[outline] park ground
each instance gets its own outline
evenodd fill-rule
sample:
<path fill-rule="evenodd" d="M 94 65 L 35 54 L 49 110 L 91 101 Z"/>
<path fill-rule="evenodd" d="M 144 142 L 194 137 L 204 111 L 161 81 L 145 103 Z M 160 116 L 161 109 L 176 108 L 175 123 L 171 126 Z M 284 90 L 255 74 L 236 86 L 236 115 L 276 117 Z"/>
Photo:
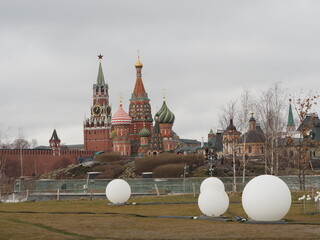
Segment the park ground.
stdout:
<path fill-rule="evenodd" d="M 292 194 L 293 198 L 291 209 L 285 217 L 284 222 L 269 224 L 259 224 L 250 222 L 244 223 L 237 222 L 233 217 L 240 216 L 247 218 L 241 204 L 241 194 L 233 195 L 229 194 L 231 203 L 228 210 L 224 215 L 231 222 L 224 222 L 209 220 L 192 219 L 192 217 L 198 217 L 202 215 L 197 204 L 197 196 L 189 195 L 173 196 L 133 197 L 128 201 L 129 205 L 110 205 L 107 199 L 103 200 L 84 200 L 35 202 L 13 203 L 0 203 L 0 239 L 33 239 L 37 240 L 44 239 L 54 240 L 69 239 L 197 239 L 320 239 L 320 215 L 318 206 L 311 202 L 307 203 L 304 208 L 302 202 L 297 201 L 298 197 L 304 194 L 296 192 Z M 189 216 L 190 218 L 175 218 L 171 216 Z"/>

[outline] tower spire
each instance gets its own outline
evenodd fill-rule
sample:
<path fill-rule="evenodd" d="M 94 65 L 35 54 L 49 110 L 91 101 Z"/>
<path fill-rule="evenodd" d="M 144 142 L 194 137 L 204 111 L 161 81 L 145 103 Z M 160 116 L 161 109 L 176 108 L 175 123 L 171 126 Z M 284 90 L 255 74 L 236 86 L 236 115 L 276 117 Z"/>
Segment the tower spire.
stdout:
<path fill-rule="evenodd" d="M 98 56 L 99 62 L 99 67 L 97 79 L 97 85 L 99 85 L 100 86 L 105 84 L 104 76 L 102 68 L 102 64 L 100 63 L 102 63 L 103 55 L 99 54 Z"/>
<path fill-rule="evenodd" d="M 288 133 L 289 131 L 293 131 L 295 130 L 295 126 L 293 116 L 291 103 L 292 99 L 289 99 L 289 109 L 288 116 L 287 129 Z"/>
<path fill-rule="evenodd" d="M 120 104 L 119 103 L 120 107 L 122 107 L 123 99 L 122 94 L 120 94 L 120 100 L 119 102 Z"/>
<path fill-rule="evenodd" d="M 142 75 L 141 72 L 143 65 L 140 60 L 140 56 L 138 54 L 138 60 L 135 65 L 136 71 L 136 81 L 134 89 L 132 96 L 132 98 L 147 98 L 147 93 L 146 93 L 142 79 Z"/>

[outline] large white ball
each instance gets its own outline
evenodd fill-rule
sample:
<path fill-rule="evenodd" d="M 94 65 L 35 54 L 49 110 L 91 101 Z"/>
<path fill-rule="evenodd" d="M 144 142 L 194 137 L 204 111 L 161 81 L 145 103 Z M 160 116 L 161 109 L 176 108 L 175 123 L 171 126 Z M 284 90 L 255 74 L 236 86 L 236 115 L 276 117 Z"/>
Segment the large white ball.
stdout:
<path fill-rule="evenodd" d="M 106 190 L 106 196 L 111 203 L 117 204 L 126 202 L 130 197 L 131 193 L 131 189 L 129 184 L 125 181 L 121 179 L 117 179 L 113 180 L 107 185 Z"/>
<path fill-rule="evenodd" d="M 229 206 L 229 198 L 226 192 L 216 188 L 208 188 L 201 192 L 198 199 L 198 205 L 202 213 L 206 215 L 207 216 L 213 216 L 215 217 L 220 216 L 225 213 Z"/>
<path fill-rule="evenodd" d="M 212 188 L 216 188 L 222 191 L 225 191 L 225 187 L 223 183 L 219 178 L 214 177 L 210 177 L 208 178 L 207 178 L 201 183 L 200 188 L 200 193 L 204 191 L 205 189 Z"/>
<path fill-rule="evenodd" d="M 243 191 L 242 198 L 242 204 L 245 211 L 250 218 L 257 221 L 278 221 L 282 219 L 288 212 L 290 208 L 291 204 L 291 193 L 286 183 L 279 178 L 275 176 L 269 175 L 262 175 L 252 179 L 245 187 Z"/>

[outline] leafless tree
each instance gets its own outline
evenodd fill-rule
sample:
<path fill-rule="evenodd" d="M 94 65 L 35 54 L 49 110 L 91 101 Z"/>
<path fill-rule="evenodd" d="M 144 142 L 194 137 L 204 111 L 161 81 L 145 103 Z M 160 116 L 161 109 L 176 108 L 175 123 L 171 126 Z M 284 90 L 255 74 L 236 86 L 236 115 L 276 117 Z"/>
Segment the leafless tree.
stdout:
<path fill-rule="evenodd" d="M 284 92 L 279 83 L 275 83 L 265 91 L 262 91 L 261 95 L 256 107 L 257 111 L 257 116 L 264 132 L 266 137 L 265 150 L 266 148 L 265 161 L 265 173 L 278 174 L 279 166 L 279 140 L 281 136 L 282 131 L 285 125 L 284 117 L 285 111 L 285 96 Z"/>
<path fill-rule="evenodd" d="M 300 125 L 298 129 L 300 136 L 299 141 L 295 142 L 292 136 L 288 136 L 287 141 L 290 145 L 294 147 L 298 154 L 298 159 L 297 164 L 298 170 L 298 174 L 300 186 L 300 190 L 305 191 L 305 171 L 307 168 L 309 163 L 310 157 L 309 153 L 312 148 L 316 148 L 319 146 L 319 142 L 314 141 L 310 135 L 311 131 L 314 126 L 316 115 L 315 113 L 310 113 L 314 105 L 316 105 L 320 95 L 312 94 L 311 93 L 306 96 L 307 97 L 299 98 L 295 101 L 294 107 L 297 112 L 299 117 Z"/>
<path fill-rule="evenodd" d="M 29 147 L 32 148 L 34 148 L 38 146 L 38 141 L 36 139 L 32 139 L 29 143 Z"/>
<path fill-rule="evenodd" d="M 238 130 L 243 133 L 245 133 L 248 129 L 248 122 L 250 114 L 250 113 L 254 111 L 255 101 L 255 100 L 249 89 L 243 89 L 242 95 L 240 97 L 240 101 L 241 105 L 237 108 L 239 109 L 238 114 L 239 118 L 238 119 L 238 126 L 239 126 Z M 246 168 L 249 158 L 246 157 L 246 153 L 247 152 L 243 151 L 242 162 L 242 180 L 243 184 L 245 182 Z M 242 135 L 244 136 L 244 149 L 246 149 L 246 135 Z"/>
<path fill-rule="evenodd" d="M 222 113 L 219 116 L 219 125 L 220 129 L 226 129 L 229 124 L 230 120 L 231 119 L 236 120 L 237 114 L 237 100 L 236 100 L 228 102 L 226 105 L 225 105 L 220 108 Z"/>
<path fill-rule="evenodd" d="M 14 168 L 16 168 L 15 162 L 11 163 L 3 153 L 3 151 L 0 151 L 0 198 L 2 194 L 3 195 L 6 195 L 12 191 L 13 186 L 14 176 L 11 176 L 13 167 Z M 7 135 L 6 134 L 9 129 L 8 127 L 6 130 L 1 130 L 0 133 L 0 145 L 1 149 L 5 149 L 9 147 L 10 145 L 7 139 Z"/>
<path fill-rule="evenodd" d="M 220 127 L 223 129 L 226 129 L 230 122 L 230 120 L 232 120 L 236 119 L 237 113 L 237 100 L 235 100 L 227 103 L 225 106 L 221 107 L 222 113 L 219 118 Z M 233 174 L 233 193 L 236 193 L 237 189 L 236 174 L 236 142 L 235 138 L 233 138 L 232 147 L 232 154 Z"/>

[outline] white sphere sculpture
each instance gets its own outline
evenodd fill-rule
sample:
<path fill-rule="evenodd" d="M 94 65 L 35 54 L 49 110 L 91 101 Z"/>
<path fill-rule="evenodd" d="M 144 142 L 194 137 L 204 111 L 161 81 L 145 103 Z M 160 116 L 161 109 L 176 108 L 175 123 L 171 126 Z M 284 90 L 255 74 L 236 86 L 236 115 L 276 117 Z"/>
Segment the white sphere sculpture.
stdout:
<path fill-rule="evenodd" d="M 215 217 L 220 216 L 225 213 L 229 206 L 229 198 L 226 192 L 216 188 L 208 188 L 201 192 L 198 199 L 198 205 L 202 213 L 206 215 L 207 216 L 213 216 Z"/>
<path fill-rule="evenodd" d="M 269 175 L 261 175 L 250 180 L 243 190 L 242 199 L 242 204 L 245 211 L 250 218 L 257 221 L 278 221 L 282 219 L 288 212 L 290 208 L 291 204 L 291 193 L 286 183 L 279 178 L 275 176 Z"/>
<path fill-rule="evenodd" d="M 200 193 L 209 188 L 216 188 L 222 191 L 225 191 L 225 187 L 224 184 L 219 178 L 215 177 L 210 177 L 208 178 L 207 178 L 201 183 L 200 188 Z"/>
<path fill-rule="evenodd" d="M 117 179 L 113 180 L 107 185 L 106 190 L 106 196 L 110 202 L 115 203 L 113 204 L 118 204 L 126 202 L 130 197 L 131 193 L 131 188 L 129 184 L 125 181 L 121 179 Z"/>

